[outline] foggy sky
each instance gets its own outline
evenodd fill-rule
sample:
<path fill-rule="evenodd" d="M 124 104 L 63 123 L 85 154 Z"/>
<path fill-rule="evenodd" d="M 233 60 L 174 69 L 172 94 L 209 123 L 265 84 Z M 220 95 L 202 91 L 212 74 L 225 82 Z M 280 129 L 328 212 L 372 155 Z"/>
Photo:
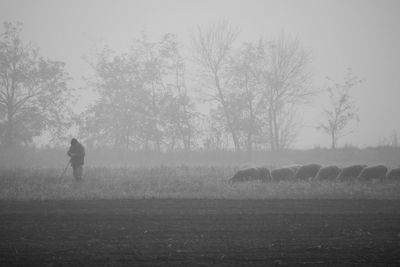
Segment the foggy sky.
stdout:
<path fill-rule="evenodd" d="M 190 45 L 190 37 L 197 27 L 226 19 L 242 30 L 236 44 L 238 46 L 245 41 L 256 41 L 260 36 L 273 37 L 283 32 L 299 39 L 303 45 L 312 52 L 313 61 L 312 65 L 315 81 L 313 85 L 316 89 L 324 89 L 326 75 L 341 82 L 348 66 L 352 68 L 354 74 L 365 79 L 364 83 L 354 89 L 353 95 L 359 108 L 360 123 L 352 123 L 348 130 L 353 131 L 339 142 L 339 146 L 350 143 L 361 147 L 377 145 L 380 139 L 389 137 L 395 129 L 400 137 L 400 11 L 400 0 L 300 0 L 296 1 L 230 0 L 142 0 L 120 1 L 91 0 L 87 1 L 72 0 L 0 0 L 0 12 L 1 24 L 5 21 L 20 21 L 24 23 L 22 36 L 24 41 L 28 41 L 40 48 L 41 55 L 66 62 L 68 70 L 74 79 L 73 86 L 84 87 L 85 83 L 82 77 L 90 77 L 92 73 L 88 62 L 94 54 L 96 48 L 106 44 L 118 51 L 125 51 L 134 39 L 139 37 L 144 30 L 151 40 L 156 40 L 163 34 L 170 32 L 175 34 L 189 51 Z M 329 147 L 329 137 L 315 130 L 315 126 L 321 121 L 321 109 L 326 102 L 326 97 L 320 96 L 314 99 L 312 107 L 304 107 L 301 111 L 301 119 L 304 124 L 296 144 L 296 148 L 311 148 L 315 146 Z M 82 91 L 82 98 L 77 109 L 91 102 L 92 95 Z"/>

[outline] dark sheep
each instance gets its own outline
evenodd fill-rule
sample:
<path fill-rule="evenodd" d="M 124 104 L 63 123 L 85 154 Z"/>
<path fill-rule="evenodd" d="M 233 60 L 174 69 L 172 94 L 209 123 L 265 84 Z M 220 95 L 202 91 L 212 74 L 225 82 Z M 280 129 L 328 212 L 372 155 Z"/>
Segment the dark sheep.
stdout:
<path fill-rule="evenodd" d="M 363 169 L 367 167 L 367 165 L 350 165 L 352 166 L 345 167 L 341 170 L 336 179 L 342 181 L 344 181 L 349 180 L 353 178 L 357 178 L 359 176 Z"/>
<path fill-rule="evenodd" d="M 240 182 L 253 181 L 258 180 L 265 181 L 263 182 L 270 180 L 270 173 L 268 169 L 266 168 L 261 167 L 259 168 L 250 168 L 237 171 L 236 173 L 230 180 L 231 183 Z"/>
<path fill-rule="evenodd" d="M 386 179 L 389 180 L 396 180 L 400 181 L 400 168 L 396 168 L 389 170 L 386 176 Z"/>
<path fill-rule="evenodd" d="M 271 171 L 271 176 L 273 181 L 286 181 L 293 180 L 295 176 L 295 171 L 290 167 L 286 167 L 277 169 Z"/>
<path fill-rule="evenodd" d="M 239 182 L 243 182 L 253 180 L 255 180 L 257 176 L 257 172 L 256 168 L 247 168 L 249 169 L 238 170 L 235 174 L 230 180 L 231 183 Z"/>
<path fill-rule="evenodd" d="M 315 178 L 317 179 L 315 180 L 335 180 L 335 179 L 338 175 L 340 171 L 340 168 L 337 166 L 331 165 L 333 166 L 327 166 L 320 168 Z"/>
<path fill-rule="evenodd" d="M 300 167 L 296 173 L 295 178 L 297 180 L 306 180 L 310 178 L 314 178 L 321 167 L 321 165 L 317 164 L 307 164 L 309 165 L 304 165 Z"/>
<path fill-rule="evenodd" d="M 302 165 L 288 165 L 290 166 L 286 166 L 282 168 L 290 168 L 296 175 L 296 173 L 298 170 Z"/>
<path fill-rule="evenodd" d="M 377 165 L 375 166 L 367 167 L 363 169 L 359 176 L 356 178 L 363 180 L 382 179 L 384 179 L 386 176 L 388 170 L 386 166 L 382 165 Z"/>
<path fill-rule="evenodd" d="M 257 169 L 256 167 L 258 174 L 259 180 L 263 181 L 264 182 L 270 181 L 271 179 L 271 174 L 268 168 L 264 167 L 258 167 Z"/>

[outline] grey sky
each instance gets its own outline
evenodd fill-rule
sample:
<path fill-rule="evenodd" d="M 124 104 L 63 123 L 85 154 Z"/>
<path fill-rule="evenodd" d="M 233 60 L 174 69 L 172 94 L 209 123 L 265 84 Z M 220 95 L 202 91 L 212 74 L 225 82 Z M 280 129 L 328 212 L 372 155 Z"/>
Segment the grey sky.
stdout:
<path fill-rule="evenodd" d="M 360 111 L 360 122 L 351 124 L 352 133 L 345 137 L 339 145 L 350 143 L 361 146 L 376 145 L 379 140 L 392 134 L 395 129 L 400 135 L 400 0 L 304 0 L 300 1 L 224 0 L 167 0 L 115 1 L 95 0 L 86 1 L 72 0 L 38 0 L 34 1 L 0 0 L 0 21 L 20 21 L 24 23 L 23 38 L 41 48 L 41 54 L 67 63 L 67 68 L 75 80 L 74 85 L 84 86 L 81 76 L 90 76 L 90 68 L 84 58 L 92 55 L 95 48 L 99 43 L 108 45 L 117 50 L 124 50 L 142 31 L 146 31 L 151 40 L 169 32 L 175 33 L 185 46 L 189 46 L 190 36 L 198 25 L 205 25 L 225 18 L 242 30 L 237 45 L 244 41 L 255 41 L 261 36 L 270 37 L 284 32 L 298 38 L 304 46 L 312 51 L 315 80 L 314 86 L 321 90 L 325 84 L 324 77 L 329 76 L 340 81 L 348 67 L 352 67 L 354 74 L 365 79 L 365 83 L 355 89 L 353 93 Z M 313 107 L 304 108 L 301 112 L 304 125 L 295 147 L 304 148 L 316 146 L 330 146 L 328 137 L 315 130 L 315 126 L 320 120 L 320 109 L 324 106 L 325 98 L 321 96 L 315 99 Z M 86 99 L 82 102 L 90 101 L 90 95 L 84 95 Z"/>

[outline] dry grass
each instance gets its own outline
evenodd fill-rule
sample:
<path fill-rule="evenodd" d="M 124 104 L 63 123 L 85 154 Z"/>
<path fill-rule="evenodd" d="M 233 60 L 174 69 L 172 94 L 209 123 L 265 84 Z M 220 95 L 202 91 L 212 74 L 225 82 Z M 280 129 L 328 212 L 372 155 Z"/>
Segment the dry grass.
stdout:
<path fill-rule="evenodd" d="M 16 169 L 0 170 L 0 199 L 8 200 L 55 199 L 110 199 L 133 198 L 197 198 L 220 199 L 304 199 L 308 198 L 351 199 L 400 199 L 400 182 L 385 182 L 381 181 L 365 182 L 358 181 L 344 182 L 329 181 L 319 182 L 272 182 L 268 183 L 252 182 L 232 185 L 227 182 L 235 171 L 235 167 L 224 167 L 190 166 L 172 167 L 161 166 L 149 168 L 85 168 L 84 180 L 80 182 L 73 181 L 70 170 L 63 179 L 59 179 L 60 169 Z"/>

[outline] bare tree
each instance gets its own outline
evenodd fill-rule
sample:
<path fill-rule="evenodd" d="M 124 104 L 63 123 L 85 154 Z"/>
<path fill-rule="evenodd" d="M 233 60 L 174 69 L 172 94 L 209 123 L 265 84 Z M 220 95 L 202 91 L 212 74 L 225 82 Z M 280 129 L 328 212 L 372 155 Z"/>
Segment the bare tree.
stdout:
<path fill-rule="evenodd" d="M 169 49 L 170 58 L 170 62 L 169 66 L 171 79 L 167 83 L 167 87 L 169 92 L 164 99 L 166 102 L 163 106 L 165 108 L 162 115 L 163 119 L 169 123 L 165 134 L 170 140 L 170 150 L 174 149 L 175 145 L 178 148 L 182 148 L 186 151 L 190 151 L 194 141 L 194 137 L 196 133 L 195 121 L 198 117 L 198 113 L 195 110 L 195 105 L 188 93 L 188 89 L 186 83 L 186 66 L 183 58 L 180 53 L 179 45 L 175 41 L 175 45 Z"/>
<path fill-rule="evenodd" d="M 152 150 L 161 151 L 162 149 L 173 150 L 179 147 L 190 151 L 194 131 L 193 127 L 195 115 L 194 106 L 186 91 L 184 71 L 185 67 L 183 60 L 180 56 L 178 44 L 175 37 L 171 34 L 166 34 L 158 42 L 148 42 L 145 37 L 132 44 L 131 50 L 127 53 L 117 54 L 111 50 L 105 49 L 97 55 L 97 61 L 93 65 L 97 78 L 93 85 L 99 96 L 98 102 L 88 109 L 85 114 L 81 129 L 88 139 L 94 144 L 100 141 L 119 149 Z"/>
<path fill-rule="evenodd" d="M 256 48 L 252 43 L 247 43 L 231 57 L 230 63 L 229 74 L 230 78 L 228 83 L 230 88 L 228 98 L 233 117 L 234 128 L 239 132 L 240 137 L 245 145 L 247 151 L 251 152 L 254 147 L 255 140 L 260 132 L 260 106 L 261 93 L 258 89 L 257 79 L 254 73 L 256 71 L 257 53 Z"/>
<path fill-rule="evenodd" d="M 67 104 L 72 99 L 71 90 L 66 84 L 70 77 L 65 70 L 63 62 L 54 61 L 40 57 L 38 49 L 32 47 L 23 43 L 19 35 L 22 29 L 22 23 L 4 23 L 5 32 L 1 35 L 0 46 L 0 141 L 3 145 L 12 146 L 30 142 L 34 136 L 38 136 L 46 130 L 51 132 L 52 139 L 62 138 L 65 128 L 69 126 L 68 117 L 71 113 Z"/>
<path fill-rule="evenodd" d="M 337 147 L 338 140 L 346 134 L 344 130 L 352 120 L 358 120 L 357 109 L 352 99 L 350 92 L 353 87 L 364 82 L 352 74 L 352 70 L 348 69 L 344 79 L 344 83 L 342 84 L 336 83 L 332 81 L 334 83 L 333 86 L 328 87 L 327 91 L 329 95 L 329 107 L 324 109 L 323 112 L 326 121 L 319 124 L 317 128 L 330 136 L 331 140 L 331 148 L 334 149 Z"/>
<path fill-rule="evenodd" d="M 226 69 L 233 43 L 236 39 L 239 33 L 232 25 L 225 21 L 220 23 L 212 25 L 206 29 L 199 27 L 197 33 L 193 38 L 193 41 L 195 53 L 195 60 L 199 65 L 212 80 L 216 93 L 214 97 L 221 109 L 223 113 L 227 129 L 231 134 L 235 148 L 238 152 L 240 149 L 240 145 L 237 132 L 234 126 L 232 114 L 229 108 L 226 93 L 225 83 L 223 79 L 224 73 Z"/>
<path fill-rule="evenodd" d="M 286 148 L 294 140 L 295 136 L 296 121 L 293 113 L 297 105 L 306 103 L 314 93 L 310 85 L 310 75 L 308 68 L 311 61 L 310 54 L 303 48 L 298 40 L 283 35 L 278 38 L 268 42 L 260 41 L 258 47 L 259 55 L 258 78 L 263 92 L 268 132 L 271 150 L 278 151 Z"/>
<path fill-rule="evenodd" d="M 99 143 L 103 145 L 109 145 L 119 149 L 129 149 L 140 145 L 146 135 L 143 124 L 146 125 L 145 120 L 148 109 L 149 97 L 144 90 L 144 79 L 141 71 L 142 67 L 139 60 L 135 55 L 129 54 L 122 54 L 118 55 L 113 51 L 109 49 L 103 49 L 97 56 L 97 61 L 92 66 L 96 74 L 96 80 L 89 83 L 99 96 L 98 100 L 87 110 L 83 113 L 83 121 L 80 128 L 82 136 L 86 138 L 86 143 L 95 145 Z"/>

